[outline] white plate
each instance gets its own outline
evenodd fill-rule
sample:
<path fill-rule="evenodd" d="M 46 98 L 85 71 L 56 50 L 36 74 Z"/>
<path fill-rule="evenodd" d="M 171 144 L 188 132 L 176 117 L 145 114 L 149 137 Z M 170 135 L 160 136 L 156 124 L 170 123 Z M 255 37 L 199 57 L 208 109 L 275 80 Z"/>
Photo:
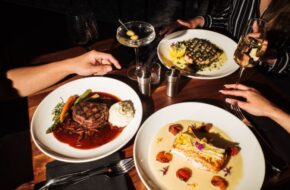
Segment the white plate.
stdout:
<path fill-rule="evenodd" d="M 226 111 L 215 106 L 203 103 L 191 102 L 181 103 L 172 105 L 164 108 L 156 112 L 145 121 L 138 132 L 135 139 L 134 146 L 134 158 L 138 175 L 139 175 L 142 181 L 148 189 L 161 189 L 161 183 L 154 178 L 154 172 L 150 169 L 149 158 L 150 148 L 153 142 L 156 142 L 156 135 L 160 129 L 169 123 L 178 121 L 179 120 L 195 120 L 208 122 L 212 123 L 220 129 L 227 135 L 236 142 L 238 142 L 241 149 L 240 153 L 242 158 L 243 168 L 243 174 L 236 188 L 238 190 L 243 190 L 247 189 L 256 190 L 260 189 L 263 183 L 265 172 L 265 162 L 263 153 L 260 145 L 254 135 L 246 125 L 233 115 Z"/>
<path fill-rule="evenodd" d="M 179 41 L 188 40 L 193 38 L 197 38 L 206 39 L 216 45 L 220 48 L 226 53 L 227 59 L 224 65 L 220 69 L 212 71 L 198 71 L 197 73 L 183 74 L 191 78 L 204 79 L 215 79 L 224 77 L 229 75 L 236 71 L 239 67 L 234 61 L 233 57 L 235 49 L 236 49 L 237 45 L 233 40 L 226 36 L 219 33 L 207 30 L 199 29 L 191 29 L 187 30 L 183 30 L 168 35 L 161 40 L 157 48 L 157 52 L 159 60 L 169 69 L 172 65 L 171 59 L 169 53 L 169 48 L 171 44 Z"/>
<path fill-rule="evenodd" d="M 31 133 L 33 141 L 40 150 L 47 155 L 55 159 L 66 162 L 87 162 L 103 158 L 115 152 L 125 145 L 136 133 L 141 123 L 143 111 L 140 99 L 136 92 L 128 85 L 118 80 L 105 77 L 91 77 L 87 78 L 79 79 L 68 83 L 56 89 L 44 98 L 37 108 L 33 116 L 31 123 Z M 116 96 L 122 100 L 131 100 L 133 103 L 136 110 L 134 119 L 130 123 L 129 125 L 124 128 L 120 135 L 111 141 L 99 147 L 85 150 L 77 149 L 70 146 L 57 140 L 52 133 L 46 134 L 46 129 L 52 125 L 52 111 L 61 98 L 65 101 L 71 95 L 84 93 L 83 92 L 88 89 L 92 89 L 92 91 L 106 92 Z"/>

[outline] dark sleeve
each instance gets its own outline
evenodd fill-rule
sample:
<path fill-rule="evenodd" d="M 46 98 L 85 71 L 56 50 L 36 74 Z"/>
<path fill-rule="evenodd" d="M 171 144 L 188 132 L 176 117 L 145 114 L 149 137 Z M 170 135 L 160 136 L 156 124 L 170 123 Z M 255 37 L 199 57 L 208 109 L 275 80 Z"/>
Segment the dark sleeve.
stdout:
<path fill-rule="evenodd" d="M 227 29 L 228 25 L 229 18 L 233 10 L 233 1 L 231 0 L 227 0 L 222 7 L 222 10 L 218 13 L 214 15 L 204 15 L 203 17 L 205 21 L 204 26 L 204 28 L 212 28 Z"/>
<path fill-rule="evenodd" d="M 286 74 L 290 73 L 290 45 L 288 44 L 287 46 L 278 50 L 277 56 L 274 64 L 270 66 L 268 65 L 266 65 L 268 72 L 272 73 L 281 74 Z"/>

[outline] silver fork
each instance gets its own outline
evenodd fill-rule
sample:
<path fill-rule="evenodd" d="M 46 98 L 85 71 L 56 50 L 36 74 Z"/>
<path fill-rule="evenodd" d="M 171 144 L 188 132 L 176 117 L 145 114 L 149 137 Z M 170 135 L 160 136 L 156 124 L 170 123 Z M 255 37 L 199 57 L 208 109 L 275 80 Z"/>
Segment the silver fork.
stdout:
<path fill-rule="evenodd" d="M 252 128 L 254 128 L 252 124 L 250 122 L 244 115 L 239 106 L 235 103 L 234 104 L 230 104 L 231 109 L 235 112 L 234 114 L 242 121 L 248 126 Z"/>
<path fill-rule="evenodd" d="M 121 160 L 117 162 L 115 162 L 105 167 L 90 169 L 82 171 L 72 173 L 53 178 L 46 181 L 45 181 L 43 186 L 39 188 L 39 190 L 46 189 L 51 186 L 56 185 L 69 185 L 76 184 L 89 178 L 92 176 L 97 175 L 105 175 L 109 177 L 113 177 L 122 174 L 126 173 L 131 170 L 134 166 L 134 162 L 133 158 L 127 158 Z"/>
<path fill-rule="evenodd" d="M 253 130 L 254 133 L 258 136 L 259 140 L 263 142 L 264 148 L 266 148 L 268 152 L 268 153 L 275 154 L 275 152 L 271 146 L 263 136 L 251 123 L 245 116 L 238 105 L 236 103 L 230 105 L 231 109 L 233 110 L 235 115 L 249 127 Z M 271 166 L 272 170 L 276 172 L 276 173 L 280 173 L 284 170 L 286 166 L 278 166 L 268 159 L 268 157 L 265 158 L 265 159 L 267 163 Z M 274 159 L 282 161 L 280 157 L 275 156 L 275 158 Z"/>

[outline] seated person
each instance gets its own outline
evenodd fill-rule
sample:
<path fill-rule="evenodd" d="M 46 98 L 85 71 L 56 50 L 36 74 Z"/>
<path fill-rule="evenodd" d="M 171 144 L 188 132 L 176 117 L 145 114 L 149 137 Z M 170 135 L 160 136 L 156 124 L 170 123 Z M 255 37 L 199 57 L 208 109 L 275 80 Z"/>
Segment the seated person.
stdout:
<path fill-rule="evenodd" d="M 238 41 L 247 22 L 250 18 L 261 18 L 267 21 L 267 38 L 269 42 L 268 49 L 264 57 L 263 64 L 261 64 L 263 69 L 270 73 L 279 74 L 285 74 L 290 72 L 290 40 L 289 36 L 290 28 L 288 23 L 290 19 L 290 2 L 286 0 L 278 0 L 274 1 L 268 0 L 241 0 L 237 1 L 231 0 L 227 0 L 220 12 L 216 15 L 208 15 L 200 16 L 187 20 L 177 20 L 176 22 L 164 27 L 160 32 L 161 35 L 167 34 L 181 28 L 196 28 L 198 27 L 207 28 L 223 32 L 235 40 Z"/>
<path fill-rule="evenodd" d="M 121 67 L 117 60 L 111 55 L 93 50 L 79 56 L 42 65 L 22 67 L 6 70 L 4 68 L 3 62 L 1 63 L 0 76 L 0 119 L 2 123 L 0 131 L 0 151 L 2 156 L 1 159 L 0 170 L 5 173 L 0 182 L 1 189 L 14 189 L 18 186 L 33 179 L 32 166 L 32 158 L 31 141 L 29 133 L 28 109 L 27 102 L 25 97 L 50 86 L 71 74 L 75 74 L 83 76 L 96 75 L 104 75 L 112 70 L 112 65 L 120 70 Z"/>
<path fill-rule="evenodd" d="M 40 90 L 50 86 L 59 81 L 65 77 L 71 74 L 77 74 L 82 76 L 95 75 L 104 75 L 112 70 L 112 65 L 119 69 L 122 68 L 121 67 L 117 60 L 113 56 L 109 54 L 96 51 L 93 50 L 82 55 L 72 58 L 43 65 L 38 66 L 24 67 L 13 69 L 7 71 L 7 78 L 11 80 L 13 84 L 13 86 L 18 92 L 19 96 L 27 96 L 32 94 Z"/>

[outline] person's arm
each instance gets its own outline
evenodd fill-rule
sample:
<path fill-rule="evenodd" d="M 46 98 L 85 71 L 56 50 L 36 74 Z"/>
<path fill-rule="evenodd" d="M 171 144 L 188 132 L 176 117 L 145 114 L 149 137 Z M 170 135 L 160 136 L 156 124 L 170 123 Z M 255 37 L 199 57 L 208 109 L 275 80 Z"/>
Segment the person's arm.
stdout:
<path fill-rule="evenodd" d="M 163 36 L 164 35 L 169 34 L 179 29 L 184 28 L 188 28 L 193 29 L 198 27 L 202 27 L 204 24 L 204 18 L 201 16 L 197 16 L 197 17 L 190 19 L 186 20 L 178 19 L 178 20 L 174 22 L 169 24 L 170 25 L 163 26 L 163 28 L 159 31 L 159 35 Z"/>
<path fill-rule="evenodd" d="M 216 15 L 203 15 L 204 22 L 202 26 L 202 27 L 207 28 L 225 29 L 227 29 L 229 18 L 233 10 L 233 0 L 227 0 L 221 12 L 220 12 Z"/>
<path fill-rule="evenodd" d="M 245 98 L 246 101 L 236 100 L 238 99 L 232 98 L 226 98 L 226 102 L 230 103 L 231 104 L 238 104 L 239 107 L 244 110 L 253 115 L 258 116 L 262 116 L 267 117 L 271 119 L 276 122 L 282 127 L 289 133 L 290 133 L 290 115 L 275 105 L 263 96 L 260 92 L 253 88 L 240 84 L 227 84 L 229 85 L 225 85 L 225 89 L 220 91 L 222 94 L 234 96 L 241 97 Z"/>
<path fill-rule="evenodd" d="M 188 28 L 193 29 L 198 27 L 209 28 L 219 28 L 226 29 L 228 24 L 229 17 L 232 11 L 233 7 L 233 1 L 231 0 L 227 0 L 227 1 L 224 6 L 222 11 L 217 15 L 213 16 L 214 15 L 208 15 L 198 16 L 191 19 L 186 20 L 178 19 L 177 21 L 165 26 L 160 30 L 159 35 L 165 35 L 173 32 L 177 30 L 178 29 L 184 28 Z"/>
<path fill-rule="evenodd" d="M 65 77 L 71 74 L 76 74 L 84 76 L 93 75 L 103 75 L 107 73 L 112 70 L 112 65 L 119 69 L 121 68 L 117 60 L 109 54 L 104 53 L 95 51 L 91 51 L 84 54 L 73 58 L 38 66 L 18 68 L 7 71 L 7 78 L 11 80 L 15 89 L 17 89 L 20 96 L 27 96 L 45 88 L 50 86 L 59 81 Z"/>

